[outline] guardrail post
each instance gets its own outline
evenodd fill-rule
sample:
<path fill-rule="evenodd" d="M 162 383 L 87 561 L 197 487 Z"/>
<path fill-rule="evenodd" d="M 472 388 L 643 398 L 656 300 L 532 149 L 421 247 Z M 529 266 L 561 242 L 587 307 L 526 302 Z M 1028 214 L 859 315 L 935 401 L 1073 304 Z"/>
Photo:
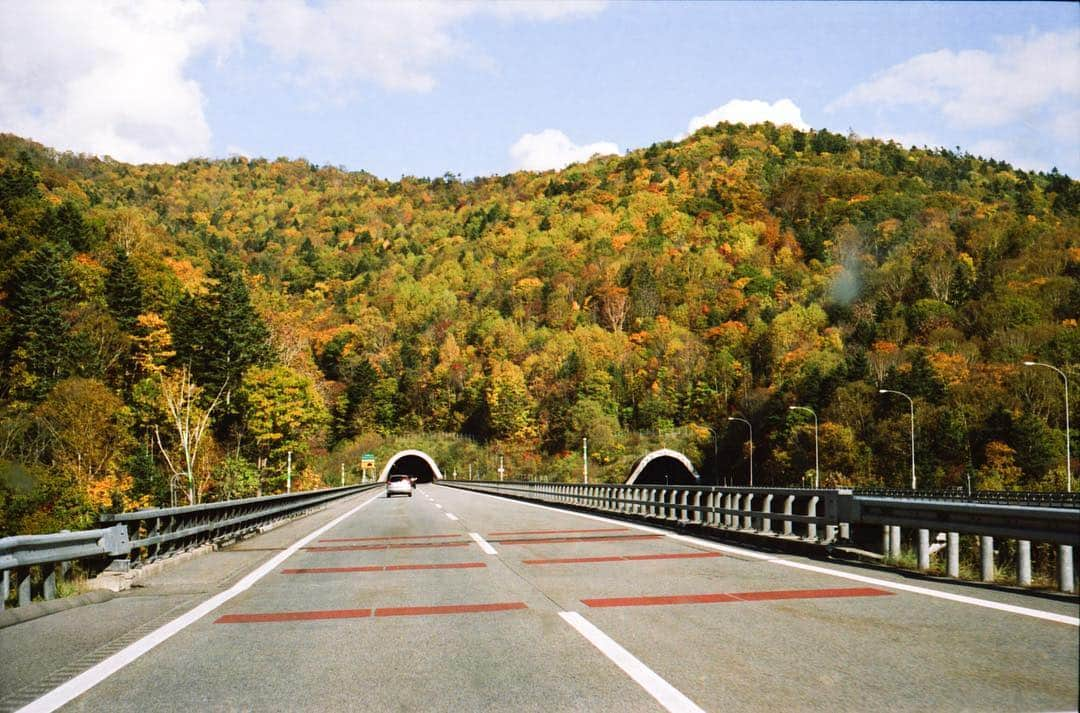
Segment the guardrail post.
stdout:
<path fill-rule="evenodd" d="M 901 532 L 901 528 L 898 526 L 889 526 L 890 538 L 890 556 L 895 559 L 899 559 L 902 551 Z"/>
<path fill-rule="evenodd" d="M 846 541 L 850 541 L 850 523 L 844 522 L 839 523 L 839 536 L 841 540 Z"/>
<path fill-rule="evenodd" d="M 15 570 L 16 574 L 16 579 L 18 606 L 25 606 L 31 602 L 31 589 L 30 568 L 26 567 L 20 567 Z"/>
<path fill-rule="evenodd" d="M 949 577 L 959 578 L 960 574 L 960 569 L 959 565 L 960 557 L 960 534 L 952 531 L 947 534 L 947 573 Z"/>
<path fill-rule="evenodd" d="M 1058 570 L 1059 588 L 1062 592 L 1069 593 L 1075 593 L 1073 561 L 1073 547 L 1069 545 L 1058 545 Z"/>
<path fill-rule="evenodd" d="M 754 494 L 750 493 L 745 495 L 743 499 L 743 509 L 746 514 L 744 516 L 742 525 L 744 529 L 753 529 L 753 502 Z"/>
<path fill-rule="evenodd" d="M 820 498 L 816 495 L 811 497 L 807 506 L 806 513 L 808 517 L 816 517 L 817 513 L 817 506 Z M 817 538 L 817 524 L 813 522 L 807 523 L 807 539 L 816 540 Z"/>
<path fill-rule="evenodd" d="M 887 525 L 883 525 L 882 528 L 882 546 L 881 544 L 882 556 L 885 558 L 889 558 L 892 556 L 891 551 L 891 528 Z"/>
<path fill-rule="evenodd" d="M 55 564 L 45 565 L 45 575 L 43 583 L 43 598 L 48 601 L 56 598 L 56 578 L 57 576 Z"/>
<path fill-rule="evenodd" d="M 692 520 L 695 524 L 702 524 L 702 513 L 700 509 L 702 502 L 702 491 L 696 491 L 694 495 L 693 506 L 695 508 Z"/>
<path fill-rule="evenodd" d="M 995 578 L 994 545 L 994 538 L 987 536 L 980 536 L 981 578 L 983 582 L 993 582 Z"/>
<path fill-rule="evenodd" d="M 8 594 L 10 590 L 10 575 L 9 571 L 5 569 L 2 573 L 2 590 L 0 590 L 0 611 L 3 611 L 6 607 L 6 602 Z"/>
<path fill-rule="evenodd" d="M 766 534 L 771 534 L 771 518 L 764 516 L 771 514 L 771 509 L 773 497 L 773 494 L 770 493 L 765 496 L 762 506 L 763 517 L 761 521 L 762 525 L 762 532 Z"/>
<path fill-rule="evenodd" d="M 1030 586 L 1032 581 L 1031 562 L 1031 543 L 1027 540 L 1017 540 L 1017 581 L 1020 586 Z"/>
<path fill-rule="evenodd" d="M 793 513 L 793 506 L 795 499 L 795 495 L 789 495 L 785 498 L 783 512 L 784 516 L 791 516 Z M 793 535 L 793 522 L 789 519 L 785 519 L 782 528 L 782 534 L 788 536 Z"/>
<path fill-rule="evenodd" d="M 688 504 L 689 506 L 690 491 L 684 490 L 681 495 L 680 500 L 681 509 L 680 518 L 681 521 L 685 521 L 689 520 L 689 514 L 687 510 Z"/>
<path fill-rule="evenodd" d="M 929 533 L 929 529 L 920 528 L 918 531 L 918 547 L 917 556 L 918 568 L 921 572 L 930 569 Z"/>

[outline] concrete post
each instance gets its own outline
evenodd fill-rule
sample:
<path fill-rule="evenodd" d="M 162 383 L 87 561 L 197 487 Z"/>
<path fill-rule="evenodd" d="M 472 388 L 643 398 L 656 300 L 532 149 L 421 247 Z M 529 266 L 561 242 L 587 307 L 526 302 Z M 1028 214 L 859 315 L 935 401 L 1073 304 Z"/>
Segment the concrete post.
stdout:
<path fill-rule="evenodd" d="M 806 512 L 808 517 L 816 517 L 817 513 L 817 505 L 819 501 L 819 496 L 812 496 L 809 501 Z M 807 539 L 813 540 L 817 540 L 817 527 L 816 523 L 807 523 Z"/>
<path fill-rule="evenodd" d="M 1058 570 L 1059 588 L 1062 592 L 1069 593 L 1075 593 L 1073 561 L 1073 547 L 1068 545 L 1058 545 Z"/>
<path fill-rule="evenodd" d="M 680 520 L 689 520 L 689 514 L 687 510 L 688 504 L 689 506 L 690 491 L 682 491 L 680 499 L 680 505 L 681 509 L 680 516 Z"/>
<path fill-rule="evenodd" d="M 929 529 L 918 529 L 918 550 L 917 554 L 918 564 L 919 571 L 925 571 L 929 570 L 930 566 L 929 539 Z"/>
<path fill-rule="evenodd" d="M 728 526 L 737 529 L 740 527 L 741 519 L 737 513 L 742 510 L 742 498 L 741 494 L 731 494 L 731 509 L 736 512 L 728 515 Z"/>
<path fill-rule="evenodd" d="M 959 533 L 953 532 L 947 533 L 947 573 L 949 577 L 959 578 L 960 574 L 960 569 L 959 565 L 960 557 L 960 538 Z"/>
<path fill-rule="evenodd" d="M 891 528 L 887 525 L 882 525 L 882 536 L 881 553 L 884 558 L 890 558 L 891 556 L 890 534 Z"/>
<path fill-rule="evenodd" d="M 829 524 L 825 526 L 825 542 L 830 543 L 836 541 L 836 536 L 837 526 Z"/>
<path fill-rule="evenodd" d="M 894 559 L 899 559 L 902 550 L 901 537 L 901 528 L 898 526 L 890 526 L 890 556 Z"/>
<path fill-rule="evenodd" d="M 43 583 L 43 596 L 46 601 L 51 600 L 56 598 L 56 582 L 57 574 L 55 565 L 45 565 L 45 577 Z"/>
<path fill-rule="evenodd" d="M 25 567 L 16 569 L 16 580 L 18 604 L 20 607 L 28 605 L 31 601 L 31 588 L 30 569 Z"/>
<path fill-rule="evenodd" d="M 0 590 L 0 611 L 3 611 L 6 607 L 6 601 L 10 588 L 10 575 L 9 571 L 5 569 L 2 574 L 2 590 Z"/>
<path fill-rule="evenodd" d="M 795 498 L 793 495 L 788 495 L 784 500 L 783 514 L 789 516 L 793 514 L 793 505 Z M 793 534 L 793 525 L 791 520 L 786 519 L 783 521 L 782 534 L 789 536 Z"/>
<path fill-rule="evenodd" d="M 745 494 L 743 501 L 743 509 L 746 514 L 743 518 L 743 529 L 753 529 L 753 502 L 754 494 Z"/>
<path fill-rule="evenodd" d="M 695 494 L 693 502 L 693 506 L 695 510 L 693 514 L 692 521 L 697 524 L 702 523 L 702 514 L 700 509 L 702 504 L 702 493 L 698 490 Z"/>
<path fill-rule="evenodd" d="M 773 495 L 770 493 L 765 496 L 762 507 L 762 512 L 766 515 L 770 514 L 772 510 L 772 505 Z M 766 534 L 771 534 L 772 530 L 771 525 L 771 518 L 763 515 L 762 522 L 762 532 Z"/>
<path fill-rule="evenodd" d="M 985 536 L 980 536 L 981 578 L 983 582 L 993 582 L 995 578 L 994 545 L 993 537 Z"/>
<path fill-rule="evenodd" d="M 1031 545 L 1030 541 L 1024 540 L 1017 540 L 1017 581 L 1020 586 L 1030 586 L 1032 581 L 1031 562 Z"/>
<path fill-rule="evenodd" d="M 846 541 L 850 540 L 850 523 L 843 522 L 839 524 L 839 536 L 841 540 Z"/>

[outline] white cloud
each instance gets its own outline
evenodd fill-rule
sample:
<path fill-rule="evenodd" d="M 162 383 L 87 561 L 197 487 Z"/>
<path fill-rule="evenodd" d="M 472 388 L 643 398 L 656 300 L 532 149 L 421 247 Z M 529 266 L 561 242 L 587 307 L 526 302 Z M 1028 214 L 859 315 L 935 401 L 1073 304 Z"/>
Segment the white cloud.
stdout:
<path fill-rule="evenodd" d="M 56 147 L 103 155 L 131 162 L 176 161 L 210 152 L 210 130 L 203 112 L 204 97 L 197 83 L 184 76 L 184 66 L 196 53 L 213 49 L 226 53 L 232 34 L 226 18 L 236 12 L 223 6 L 209 7 L 194 3 L 158 0 L 133 4 L 65 2 L 25 3 L 0 22 L 0 128 Z"/>
<path fill-rule="evenodd" d="M 506 20 L 544 21 L 593 15 L 603 10 L 605 2 L 456 2 L 360 0 L 334 0 L 310 6 L 305 0 L 280 0 L 259 9 L 256 34 L 258 41 L 268 46 L 279 58 L 303 66 L 298 79 L 305 84 L 335 88 L 348 85 L 354 80 L 370 81 L 392 90 L 428 91 L 436 85 L 434 73 L 441 63 L 474 55 L 477 51 L 454 33 L 455 26 L 467 17 L 486 14 Z"/>
<path fill-rule="evenodd" d="M 577 145 L 561 131 L 553 129 L 546 129 L 536 134 L 526 133 L 512 145 L 509 152 L 516 169 L 539 171 L 562 168 L 570 164 L 587 160 L 595 155 L 619 154 L 619 149 L 616 144 L 609 142 L 600 142 L 584 145 Z"/>
<path fill-rule="evenodd" d="M 693 117 L 688 123 L 687 134 L 678 138 L 682 138 L 706 126 L 713 126 L 719 122 L 740 123 L 748 125 L 765 122 L 770 122 L 778 126 L 787 124 L 801 130 L 809 130 L 809 126 L 802 117 L 800 108 L 787 98 L 771 103 L 760 100 L 752 100 L 734 99 L 704 115 Z"/>
<path fill-rule="evenodd" d="M 999 39 L 997 51 L 969 50 L 958 51 L 944 50 L 919 55 L 879 73 L 869 81 L 859 85 L 827 107 L 828 111 L 864 105 L 875 106 L 915 105 L 937 109 L 953 126 L 968 127 L 976 126 L 991 127 L 1027 119 L 1043 111 L 1049 103 L 1062 99 L 1073 100 L 1080 94 L 1080 29 L 1066 32 Z"/>
<path fill-rule="evenodd" d="M 468 58 L 482 66 L 484 59 L 454 32 L 468 16 L 486 15 L 509 21 L 548 21 L 592 16 L 605 8 L 603 2 L 471 2 L 312 0 L 120 0 L 87 3 L 77 0 L 37 0 L 6 9 L 0 27 L 0 129 L 37 140 L 53 147 L 114 157 L 129 162 L 172 162 L 211 152 L 211 129 L 206 119 L 204 91 L 188 72 L 191 60 L 213 53 L 221 64 L 246 44 L 264 44 L 282 64 L 284 73 L 306 87 L 325 94 L 351 88 L 358 82 L 370 82 L 392 90 L 425 91 L 436 85 L 436 72 L 447 61 Z"/>

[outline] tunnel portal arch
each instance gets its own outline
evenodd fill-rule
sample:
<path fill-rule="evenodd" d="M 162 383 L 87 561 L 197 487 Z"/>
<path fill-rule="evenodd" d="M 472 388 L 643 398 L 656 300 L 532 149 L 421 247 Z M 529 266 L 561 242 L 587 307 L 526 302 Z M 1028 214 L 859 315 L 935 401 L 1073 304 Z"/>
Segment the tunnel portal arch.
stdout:
<path fill-rule="evenodd" d="M 436 462 L 427 454 L 418 450 L 404 450 L 396 453 L 388 460 L 379 475 L 379 482 L 386 481 L 389 475 L 404 474 L 417 477 L 419 483 L 428 483 L 445 478 L 444 477 Z"/>
<path fill-rule="evenodd" d="M 666 485 L 700 485 L 700 476 L 695 469 L 689 458 L 680 452 L 669 449 L 661 449 L 649 453 L 635 462 L 626 481 L 627 485 Z"/>

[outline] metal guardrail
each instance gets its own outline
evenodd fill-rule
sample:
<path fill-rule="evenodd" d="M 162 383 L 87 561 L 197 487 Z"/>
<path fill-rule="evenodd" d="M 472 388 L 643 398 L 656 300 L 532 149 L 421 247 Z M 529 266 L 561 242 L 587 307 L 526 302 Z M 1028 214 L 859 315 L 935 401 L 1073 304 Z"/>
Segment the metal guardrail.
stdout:
<path fill-rule="evenodd" d="M 958 501 L 977 503 L 1080 509 L 1080 492 L 1008 491 L 975 491 L 971 493 L 959 489 L 937 490 L 915 490 L 892 488 L 855 488 L 852 493 L 857 496 L 928 500 Z"/>
<path fill-rule="evenodd" d="M 18 607 L 29 603 L 32 597 L 31 570 L 36 567 L 42 570 L 41 594 L 48 601 L 56 596 L 57 570 L 64 577 L 71 562 L 79 560 L 96 562 L 99 570 L 104 568 L 123 571 L 207 544 L 231 540 L 329 501 L 377 487 L 380 483 L 361 485 L 163 509 L 149 509 L 126 513 L 101 515 L 99 523 L 110 525 L 101 529 L 40 535 L 22 535 L 0 539 L 0 566 L 3 588 L 0 592 L 0 610 L 11 590 L 11 572 L 15 573 Z"/>
<path fill-rule="evenodd" d="M 822 544 L 850 544 L 858 533 L 863 541 L 880 537 L 881 554 L 886 561 L 898 561 L 903 552 L 901 529 L 914 530 L 918 570 L 930 570 L 930 557 L 936 552 L 946 548 L 946 575 L 959 578 L 961 535 L 977 535 L 982 581 L 996 581 L 994 538 L 1015 540 L 1017 582 L 1023 586 L 1031 585 L 1031 542 L 1042 542 L 1057 545 L 1058 588 L 1065 592 L 1075 592 L 1073 547 L 1080 544 L 1080 509 L 1066 506 L 1067 497 L 1052 505 L 1040 506 L 929 499 L 926 492 L 895 491 L 907 497 L 879 497 L 849 490 L 824 490 L 687 486 L 552 483 L 512 481 L 442 481 L 447 485 L 507 496 L 622 514 L 662 522 L 697 525 L 773 537 L 793 537 Z M 939 532 L 936 548 L 931 546 L 930 532 Z"/>
<path fill-rule="evenodd" d="M 934 501 L 862 496 L 855 495 L 844 502 L 841 517 L 850 523 L 862 525 L 888 525 L 1020 540 L 1045 542 L 1073 546 L 1080 545 L 1080 510 L 1057 507 L 1038 507 L 967 502 Z"/>

